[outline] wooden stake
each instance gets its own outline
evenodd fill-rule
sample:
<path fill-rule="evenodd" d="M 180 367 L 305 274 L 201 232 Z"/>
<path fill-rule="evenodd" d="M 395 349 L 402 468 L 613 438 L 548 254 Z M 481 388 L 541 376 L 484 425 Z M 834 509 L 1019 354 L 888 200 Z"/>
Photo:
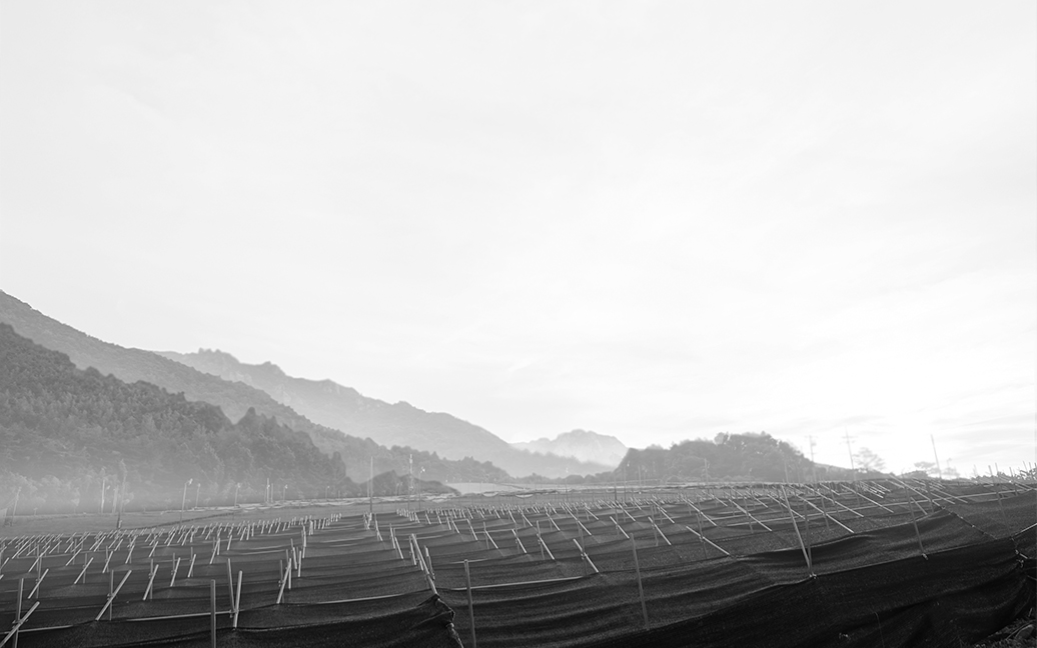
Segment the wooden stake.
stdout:
<path fill-rule="evenodd" d="M 472 648 L 477 648 L 477 644 L 474 613 L 474 607 L 470 574 L 469 561 L 466 559 L 464 563 L 465 574 L 466 578 L 467 596 L 469 613 L 471 630 Z"/>
<path fill-rule="evenodd" d="M 216 581 L 211 579 L 210 584 L 210 625 L 211 647 L 216 648 L 217 643 L 216 632 Z"/>
<path fill-rule="evenodd" d="M 24 579 L 19 579 L 18 588 L 18 593 L 16 607 L 16 623 L 21 617 L 22 603 L 23 595 Z M 16 632 L 14 638 L 14 647 L 17 648 L 17 641 L 18 637 Z"/>
<path fill-rule="evenodd" d="M 106 603 L 95 619 L 95 621 L 99 621 L 106 611 L 109 613 L 109 622 L 112 616 L 111 610 L 114 600 L 132 572 L 132 570 L 128 570 L 117 588 L 112 591 L 111 584 L 114 580 L 114 576 L 113 572 L 109 573 L 112 575 L 112 581 L 110 581 L 110 593 Z"/>
<path fill-rule="evenodd" d="M 650 630 L 649 622 L 640 569 L 635 540 L 631 537 L 631 543 L 638 587 L 640 601 L 645 629 Z"/>
<path fill-rule="evenodd" d="M 927 560 L 927 556 L 924 549 L 917 524 L 915 519 L 914 508 L 910 508 L 913 526 L 916 533 L 916 536 L 922 557 Z M 914 498 L 910 498 L 912 503 L 915 503 L 913 499 Z"/>
<path fill-rule="evenodd" d="M 795 533 L 798 540 L 807 566 L 809 572 L 813 575 L 811 558 L 799 529 L 790 504 L 789 503 L 788 496 L 783 485 L 782 485 L 781 489 L 785 499 L 785 503 L 790 513 L 790 518 L 794 526 Z"/>
<path fill-rule="evenodd" d="M 240 600 L 241 588 L 243 576 L 243 572 L 239 570 L 236 591 L 233 607 L 234 612 L 233 617 L 232 627 L 237 630 L 238 622 L 238 618 L 240 610 Z"/>
<path fill-rule="evenodd" d="M 90 557 L 85 563 L 82 570 L 79 575 L 76 579 L 73 584 L 78 584 L 81 578 L 84 584 L 86 583 L 85 577 L 87 569 L 92 563 L 94 557 Z"/>

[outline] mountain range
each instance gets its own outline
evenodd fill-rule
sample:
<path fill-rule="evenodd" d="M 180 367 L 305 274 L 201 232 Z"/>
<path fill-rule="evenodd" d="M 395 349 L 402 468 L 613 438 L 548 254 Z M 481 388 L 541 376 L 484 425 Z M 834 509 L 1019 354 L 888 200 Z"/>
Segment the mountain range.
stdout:
<path fill-rule="evenodd" d="M 247 365 L 222 352 L 203 352 L 191 354 L 160 353 L 122 347 L 93 337 L 49 317 L 0 290 L 0 321 L 10 324 L 15 332 L 47 348 L 62 352 L 80 369 L 90 367 L 129 383 L 145 381 L 191 400 L 216 404 L 231 421 L 238 420 L 251 410 L 309 435 L 320 450 L 330 456 L 338 452 L 347 466 L 348 474 L 366 477 L 372 455 L 383 464 L 378 469 L 388 469 L 390 464 L 398 467 L 400 452 L 393 454 L 392 449 L 421 449 L 435 457 L 486 465 L 477 471 L 488 475 L 497 470 L 517 477 L 534 473 L 549 477 L 600 472 L 608 469 L 605 465 L 583 462 L 574 458 L 531 452 L 513 447 L 489 431 L 448 414 L 427 412 L 406 403 L 388 404 L 327 380 L 317 381 L 290 377 L 273 364 Z M 448 474 L 439 476 L 444 479 L 461 476 Z"/>
<path fill-rule="evenodd" d="M 584 430 L 577 429 L 569 432 L 561 433 L 555 439 L 543 438 L 532 441 L 511 444 L 515 447 L 525 450 L 575 458 L 582 461 L 600 464 L 613 468 L 620 465 L 628 449 L 620 440 L 615 437 Z"/>
<path fill-rule="evenodd" d="M 202 349 L 195 353 L 157 352 L 161 356 L 184 364 L 201 372 L 259 389 L 277 401 L 319 424 L 356 436 L 363 436 L 383 445 L 403 445 L 437 453 L 445 458 L 460 459 L 470 456 L 491 462 L 517 477 L 535 472 L 550 477 L 601 472 L 609 468 L 609 464 L 566 452 L 554 452 L 546 448 L 528 448 L 508 443 L 485 429 L 445 413 L 427 412 L 405 402 L 389 403 L 362 395 L 355 389 L 327 380 L 312 380 L 289 376 L 276 365 L 269 362 L 258 365 L 243 363 L 227 352 Z"/>

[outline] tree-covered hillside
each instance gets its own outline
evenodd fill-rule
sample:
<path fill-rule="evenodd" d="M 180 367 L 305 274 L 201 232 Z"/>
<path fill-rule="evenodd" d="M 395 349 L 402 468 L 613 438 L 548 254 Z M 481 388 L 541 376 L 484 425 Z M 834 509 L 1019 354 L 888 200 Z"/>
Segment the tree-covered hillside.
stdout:
<path fill-rule="evenodd" d="M 810 462 L 802 453 L 786 442 L 777 440 L 765 433 L 750 433 L 734 434 L 722 433 L 712 441 L 701 439 L 684 441 L 666 449 L 658 447 L 630 451 L 615 472 L 629 479 L 645 478 L 666 481 L 678 480 L 697 481 L 724 479 L 751 481 L 784 481 L 787 473 L 790 480 L 803 481 L 811 479 Z"/>
<path fill-rule="evenodd" d="M 10 324 L 15 332 L 47 348 L 66 354 L 75 365 L 82 369 L 93 367 L 105 375 L 111 374 L 128 383 L 145 381 L 175 393 L 183 393 L 187 400 L 216 404 L 232 421 L 242 418 L 250 409 L 261 415 L 275 418 L 295 431 L 307 433 L 318 448 L 329 457 L 337 453 L 346 463 L 348 476 L 367 480 L 372 456 L 376 471 L 396 470 L 400 474 L 408 472 L 408 456 L 412 454 L 416 470 L 426 468 L 423 478 L 464 481 L 494 481 L 507 478 L 507 473 L 492 463 L 494 456 L 479 454 L 480 443 L 471 443 L 465 452 L 451 455 L 464 461 L 451 462 L 432 451 L 421 453 L 410 450 L 407 443 L 392 441 L 393 449 L 381 446 L 373 437 L 386 438 L 376 432 L 377 426 L 395 424 L 369 422 L 346 429 L 353 435 L 315 423 L 285 403 L 279 402 L 262 390 L 239 381 L 239 377 L 227 380 L 149 351 L 126 348 L 100 340 L 49 317 L 0 289 L 0 321 Z M 404 421 L 411 434 L 405 439 L 413 439 L 415 434 L 429 434 L 445 422 L 465 435 L 478 428 L 447 415 L 429 414 L 402 403 L 389 407 L 393 415 L 388 419 Z M 571 459 L 512 452 L 525 460 L 517 467 L 540 467 L 547 473 L 563 474 Z M 472 438 L 496 437 L 483 430 Z M 508 444 L 497 438 L 498 444 L 510 451 Z M 466 459 L 466 455 L 480 460 Z"/>
<path fill-rule="evenodd" d="M 193 401 L 145 382 L 126 383 L 92 369 L 78 370 L 64 354 L 48 350 L 15 333 L 9 325 L 0 324 L 0 465 L 0 503 L 20 489 L 21 510 L 98 510 L 103 497 L 110 507 L 116 486 L 121 487 L 131 507 L 179 506 L 188 480 L 188 499 L 214 503 L 232 501 L 236 490 L 242 500 L 265 500 L 269 480 L 271 496 L 295 498 L 363 492 L 347 474 L 342 455 L 325 456 L 307 436 L 251 409 L 235 424 L 215 405 Z M 368 467 L 373 458 L 376 473 L 392 470 L 404 475 L 413 461 L 415 475 L 427 480 L 445 476 L 468 480 L 505 477 L 499 469 L 473 461 L 451 462 L 405 448 L 386 449 L 367 440 L 346 437 L 343 445 L 359 455 L 353 460 Z M 366 482 L 367 472 L 356 478 Z"/>
<path fill-rule="evenodd" d="M 558 482 L 576 484 L 636 483 L 650 485 L 680 482 L 707 482 L 716 481 L 739 482 L 803 482 L 854 479 L 854 470 L 813 463 L 791 444 L 774 438 L 764 432 L 756 433 L 748 432 L 739 434 L 721 433 L 712 440 L 703 439 L 687 440 L 667 448 L 652 446 L 642 450 L 630 449 L 616 470 L 585 477 L 573 476 L 560 480 L 550 480 L 537 476 L 522 481 Z M 856 475 L 864 477 L 876 476 L 881 473 L 859 467 Z"/>

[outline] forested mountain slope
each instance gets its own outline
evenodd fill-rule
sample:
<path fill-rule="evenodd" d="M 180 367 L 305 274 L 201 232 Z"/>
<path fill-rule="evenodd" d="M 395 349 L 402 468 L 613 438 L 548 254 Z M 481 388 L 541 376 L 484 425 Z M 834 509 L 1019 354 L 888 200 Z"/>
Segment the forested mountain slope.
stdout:
<path fill-rule="evenodd" d="M 433 453 L 416 451 L 406 447 L 387 448 L 370 439 L 348 436 L 339 431 L 316 424 L 259 390 L 239 382 L 230 382 L 147 351 L 126 348 L 99 340 L 42 314 L 0 290 L 0 321 L 10 324 L 15 332 L 46 348 L 62 352 L 80 369 L 92 367 L 103 375 L 111 374 L 127 383 L 145 381 L 174 393 L 181 393 L 189 401 L 200 401 L 218 406 L 231 422 L 242 418 L 251 410 L 262 416 L 271 417 L 297 432 L 305 432 L 322 452 L 330 457 L 337 452 L 346 466 L 347 474 L 359 482 L 369 478 L 371 458 L 376 473 L 392 470 L 405 474 L 413 461 L 414 471 L 426 479 L 464 481 L 498 481 L 507 479 L 507 473 L 488 462 L 473 460 L 448 461 Z"/>
<path fill-rule="evenodd" d="M 92 369 L 78 370 L 63 353 L 48 350 L 15 333 L 9 325 L 0 323 L 0 464 L 0 482 L 6 491 L 21 487 L 24 506 L 50 506 L 89 510 L 99 505 L 102 480 L 112 487 L 123 482 L 138 504 L 176 506 L 185 481 L 200 485 L 199 497 L 226 499 L 239 483 L 244 497 L 263 496 L 268 478 L 279 488 L 287 482 L 296 495 L 324 493 L 327 486 L 339 491 L 358 490 L 345 476 L 345 467 L 339 457 L 327 457 L 316 448 L 309 437 L 250 410 L 236 423 L 232 423 L 217 406 L 190 401 L 145 382 L 127 383 Z"/>

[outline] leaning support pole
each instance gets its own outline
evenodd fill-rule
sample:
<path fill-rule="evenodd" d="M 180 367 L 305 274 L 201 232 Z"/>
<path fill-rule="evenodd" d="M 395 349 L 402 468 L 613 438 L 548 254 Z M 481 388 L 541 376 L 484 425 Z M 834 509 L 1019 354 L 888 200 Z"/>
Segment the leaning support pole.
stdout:
<path fill-rule="evenodd" d="M 105 604 L 99 613 L 95 618 L 95 621 L 100 621 L 105 612 L 109 611 L 116 597 L 123 586 L 126 582 L 133 570 L 128 570 L 120 583 L 109 596 Z M 109 614 L 109 620 L 111 618 Z"/>
<path fill-rule="evenodd" d="M 781 490 L 785 500 L 785 505 L 790 513 L 790 518 L 793 524 L 797 539 L 799 542 L 808 570 L 813 577 L 811 554 L 804 541 L 799 529 L 791 506 L 789 502 L 787 492 L 782 484 Z"/>
<path fill-rule="evenodd" d="M 644 625 L 646 630 L 650 630 L 649 622 L 640 569 L 636 546 L 636 541 L 631 537 L 631 543 L 636 576 L 637 580 L 640 603 L 642 612 Z"/>
<path fill-rule="evenodd" d="M 586 553 L 584 549 L 575 538 L 573 541 L 577 548 L 581 556 L 591 567 L 594 573 L 600 573 L 599 569 L 596 567 L 590 558 Z"/>
<path fill-rule="evenodd" d="M 158 566 L 153 566 L 149 578 L 148 584 L 143 596 L 142 599 L 143 601 L 147 601 L 152 592 L 154 581 L 158 571 Z"/>
<path fill-rule="evenodd" d="M 43 580 L 49 572 L 49 568 L 43 571 L 43 573 L 39 576 L 33 589 L 27 598 L 32 599 L 36 595 Z"/>
<path fill-rule="evenodd" d="M 79 575 L 75 580 L 73 584 L 78 584 L 81 579 L 82 579 L 85 585 L 85 575 L 88 568 L 93 562 L 93 557 L 90 557 L 86 562 L 83 567 Z"/>
<path fill-rule="evenodd" d="M 180 564 L 181 558 L 178 556 L 175 561 L 173 566 L 172 571 L 170 586 L 172 588 L 175 584 L 176 577 Z"/>
<path fill-rule="evenodd" d="M 237 629 L 238 625 L 238 618 L 240 610 L 240 602 L 241 588 L 243 576 L 243 572 L 239 570 L 238 575 L 237 584 L 235 597 L 233 605 L 233 615 L 232 628 Z"/>
<path fill-rule="evenodd" d="M 285 587 L 290 577 L 291 569 L 291 565 L 290 563 L 286 566 L 280 585 L 280 587 L 276 603 L 280 604 L 282 603 Z"/>
<path fill-rule="evenodd" d="M 431 557 L 427 545 L 424 549 L 424 553 L 426 561 L 426 568 L 429 575 L 435 580 L 435 573 Z"/>
<path fill-rule="evenodd" d="M 18 582 L 16 612 L 15 620 L 18 621 L 21 617 L 24 583 L 24 578 L 20 578 Z M 17 633 L 14 634 L 14 647 L 17 648 Z"/>
<path fill-rule="evenodd" d="M 672 543 L 665 535 L 655 522 L 653 520 L 652 525 L 658 534 L 668 546 L 672 546 Z"/>
<path fill-rule="evenodd" d="M 20 580 L 18 602 L 15 620 L 11 629 L 0 642 L 0 648 L 7 644 L 7 642 L 13 638 L 12 647 L 17 648 L 18 634 L 21 627 L 40 604 L 39 600 L 26 612 L 24 616 L 21 615 L 21 582 Z"/>
<path fill-rule="evenodd" d="M 546 543 L 538 533 L 537 537 L 542 549 L 550 559 L 550 560 L 554 561 L 555 557 Z"/>
<path fill-rule="evenodd" d="M 818 507 L 807 499 L 800 495 L 797 495 L 797 497 L 816 510 L 822 513 L 823 518 L 826 523 L 826 529 L 829 519 L 851 534 L 856 533 L 851 529 L 833 517 L 828 515 L 826 511 Z"/>
<path fill-rule="evenodd" d="M 469 561 L 464 559 L 464 565 L 466 580 L 467 595 L 469 616 L 471 630 L 472 648 L 477 648 L 477 644 L 474 613 L 474 607 L 470 574 Z"/>
<path fill-rule="evenodd" d="M 730 552 L 729 552 L 716 544 L 707 538 L 702 534 L 696 531 L 689 526 L 685 525 L 685 527 L 688 531 L 697 536 L 700 540 L 705 543 L 716 549 L 726 556 L 730 556 Z"/>
<path fill-rule="evenodd" d="M 920 536 L 920 532 L 915 518 L 914 508 L 910 508 L 911 515 L 912 519 L 912 523 L 916 534 L 916 538 L 919 546 L 921 556 L 928 561 L 928 558 L 925 552 L 923 544 Z M 913 498 L 911 498 L 912 504 L 915 504 Z"/>
<path fill-rule="evenodd" d="M 234 581 L 231 561 L 229 558 L 227 561 L 228 591 L 230 604 L 232 611 L 234 608 Z"/>

